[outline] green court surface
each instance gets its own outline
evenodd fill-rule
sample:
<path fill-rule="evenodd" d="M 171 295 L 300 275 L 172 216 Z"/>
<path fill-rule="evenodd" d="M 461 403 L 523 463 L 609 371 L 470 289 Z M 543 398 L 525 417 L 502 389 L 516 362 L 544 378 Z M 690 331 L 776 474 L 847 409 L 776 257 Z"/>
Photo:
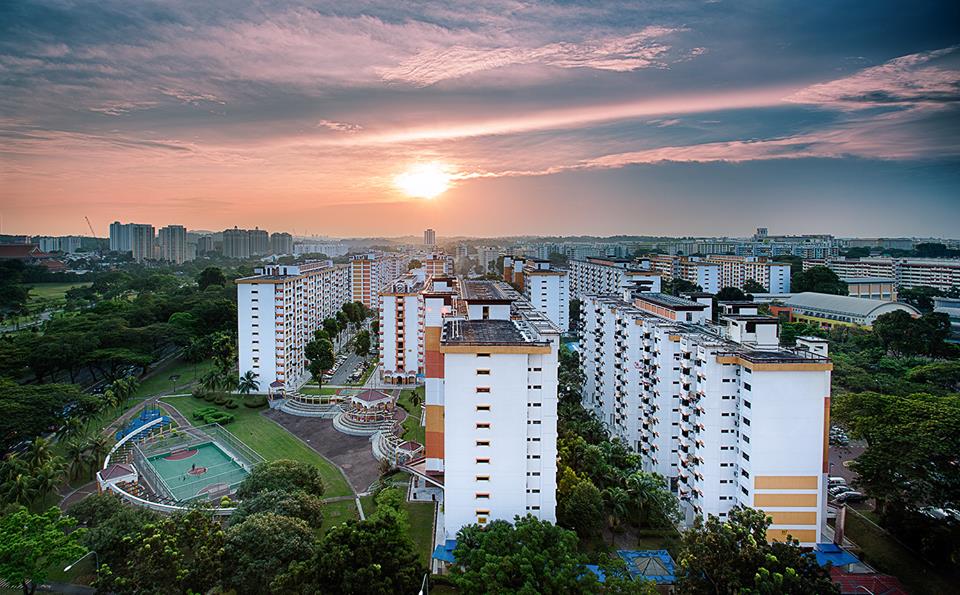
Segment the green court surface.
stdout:
<path fill-rule="evenodd" d="M 149 462 L 174 497 L 182 502 L 206 493 L 224 491 L 240 482 L 248 475 L 247 471 L 215 442 L 207 442 L 187 448 L 149 457 Z"/>

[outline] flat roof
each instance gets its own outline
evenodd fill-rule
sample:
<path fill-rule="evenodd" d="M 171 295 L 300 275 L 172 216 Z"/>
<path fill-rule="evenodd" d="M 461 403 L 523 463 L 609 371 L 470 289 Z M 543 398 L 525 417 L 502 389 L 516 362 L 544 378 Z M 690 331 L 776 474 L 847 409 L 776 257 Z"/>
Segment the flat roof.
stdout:
<path fill-rule="evenodd" d="M 698 302 L 668 294 L 651 292 L 649 293 L 642 293 L 635 296 L 637 299 L 674 310 L 703 310 L 706 306 Z"/>
<path fill-rule="evenodd" d="M 463 320 L 447 321 L 444 326 L 444 334 L 443 343 L 448 344 L 504 345 L 509 344 L 521 344 L 536 343 L 523 334 L 512 320 Z"/>
<path fill-rule="evenodd" d="M 498 285 L 499 282 L 484 280 L 473 280 L 471 281 L 462 281 L 461 285 L 463 297 L 467 302 L 499 303 L 509 303 L 514 300 L 505 294 Z"/>

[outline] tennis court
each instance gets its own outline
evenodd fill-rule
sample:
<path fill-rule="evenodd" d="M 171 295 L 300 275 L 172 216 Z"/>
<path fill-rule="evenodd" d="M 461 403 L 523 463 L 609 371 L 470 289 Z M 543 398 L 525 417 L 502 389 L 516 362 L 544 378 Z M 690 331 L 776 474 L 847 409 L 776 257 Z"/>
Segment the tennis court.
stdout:
<path fill-rule="evenodd" d="M 158 455 L 150 458 L 150 462 L 177 500 L 187 500 L 206 493 L 220 491 L 242 481 L 248 473 L 240 464 L 228 455 L 212 441 L 187 450 Z"/>
<path fill-rule="evenodd" d="M 214 498 L 231 493 L 262 458 L 228 432 L 216 424 L 198 427 L 182 428 L 164 435 L 155 436 L 134 446 L 134 462 L 144 481 L 152 488 L 153 492 L 174 501 L 184 502 L 200 497 Z"/>

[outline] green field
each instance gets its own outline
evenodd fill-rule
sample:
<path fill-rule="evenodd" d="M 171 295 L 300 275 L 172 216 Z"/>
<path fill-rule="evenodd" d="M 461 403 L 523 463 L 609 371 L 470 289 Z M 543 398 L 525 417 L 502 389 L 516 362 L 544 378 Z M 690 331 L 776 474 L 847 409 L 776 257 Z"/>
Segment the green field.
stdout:
<path fill-rule="evenodd" d="M 155 369 L 148 378 L 144 379 L 134 394 L 134 398 L 141 398 L 162 394 L 171 394 L 175 388 L 177 393 L 189 392 L 189 385 L 200 378 L 213 367 L 212 359 L 197 363 L 192 363 L 176 358 Z M 176 381 L 169 380 L 171 376 L 180 376 Z"/>
<path fill-rule="evenodd" d="M 320 533 L 324 533 L 334 526 L 338 525 L 345 521 L 358 518 L 355 501 L 351 499 L 342 501 L 325 503 L 323 507 L 323 522 L 321 526 Z M 366 512 L 365 504 L 364 508 Z"/>
<path fill-rule="evenodd" d="M 318 388 L 306 387 L 302 387 L 299 392 L 306 395 L 335 395 L 338 389 L 334 388 L 326 387 Z"/>
<path fill-rule="evenodd" d="M 236 420 L 226 425 L 226 429 L 259 454 L 266 460 L 290 459 L 312 464 L 319 468 L 326 488 L 324 496 L 331 497 L 351 495 L 352 491 L 338 468 L 285 429 L 261 414 L 264 409 L 253 409 L 243 406 L 233 409 L 220 408 L 236 416 Z M 214 405 L 190 396 L 181 397 L 164 397 L 163 401 L 172 405 L 188 419 L 192 419 L 192 414 L 195 409 Z"/>
<path fill-rule="evenodd" d="M 420 424 L 422 405 L 413 406 L 412 397 L 416 390 L 420 395 L 422 404 L 424 388 L 420 387 L 414 390 L 403 390 L 400 395 L 397 403 L 410 415 L 403 421 L 404 432 L 402 437 L 407 440 L 415 441 L 424 444 L 425 440 L 425 428 Z"/>
<path fill-rule="evenodd" d="M 30 287 L 29 297 L 31 301 L 51 300 L 53 301 L 64 300 L 68 290 L 80 287 L 87 287 L 93 284 L 89 282 L 84 282 L 80 283 L 38 283 L 24 284 Z"/>

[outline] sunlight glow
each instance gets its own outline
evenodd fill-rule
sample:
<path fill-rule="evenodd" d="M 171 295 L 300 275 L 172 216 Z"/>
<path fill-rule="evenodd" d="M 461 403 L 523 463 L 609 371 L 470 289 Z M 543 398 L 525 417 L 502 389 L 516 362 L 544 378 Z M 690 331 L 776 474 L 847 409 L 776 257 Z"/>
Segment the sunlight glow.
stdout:
<path fill-rule="evenodd" d="M 436 162 L 415 164 L 394 178 L 394 183 L 402 192 L 411 197 L 431 199 L 439 195 L 451 187 L 452 176 L 444 164 Z"/>

